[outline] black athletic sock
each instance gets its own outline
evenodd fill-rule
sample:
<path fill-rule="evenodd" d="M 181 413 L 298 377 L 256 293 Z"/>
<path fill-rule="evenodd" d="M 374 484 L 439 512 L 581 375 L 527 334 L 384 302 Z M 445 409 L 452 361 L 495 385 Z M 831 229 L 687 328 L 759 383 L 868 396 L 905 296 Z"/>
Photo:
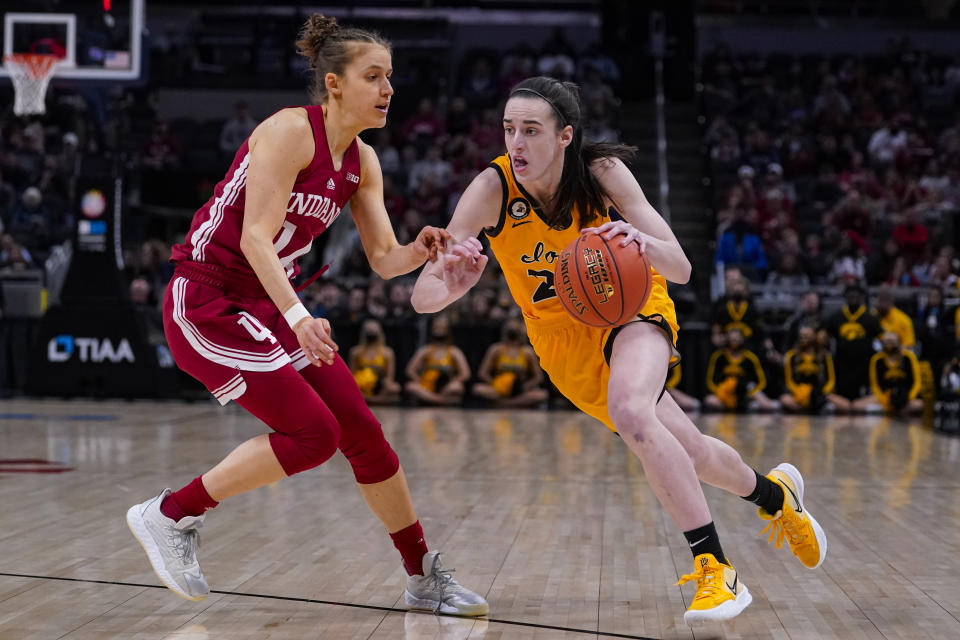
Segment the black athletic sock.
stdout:
<path fill-rule="evenodd" d="M 782 508 L 784 497 L 783 489 L 780 485 L 754 471 L 757 479 L 757 483 L 752 493 L 743 497 L 743 499 L 756 504 L 767 512 L 768 514 L 773 515 Z"/>
<path fill-rule="evenodd" d="M 685 531 L 684 535 L 689 545 L 694 558 L 699 555 L 705 553 L 711 553 L 720 563 L 727 564 L 727 561 L 723 553 L 717 532 L 714 523 L 710 522 L 708 524 L 690 531 Z"/>

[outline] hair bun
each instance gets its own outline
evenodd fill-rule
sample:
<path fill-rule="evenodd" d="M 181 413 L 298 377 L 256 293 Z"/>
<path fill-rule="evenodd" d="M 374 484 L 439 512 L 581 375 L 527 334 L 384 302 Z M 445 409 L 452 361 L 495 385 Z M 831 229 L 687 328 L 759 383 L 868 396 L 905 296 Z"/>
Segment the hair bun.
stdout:
<path fill-rule="evenodd" d="M 302 27 L 300 37 L 297 42 L 298 52 L 311 61 L 311 66 L 315 66 L 316 59 L 326 40 L 341 29 L 335 18 L 314 13 L 310 16 Z"/>

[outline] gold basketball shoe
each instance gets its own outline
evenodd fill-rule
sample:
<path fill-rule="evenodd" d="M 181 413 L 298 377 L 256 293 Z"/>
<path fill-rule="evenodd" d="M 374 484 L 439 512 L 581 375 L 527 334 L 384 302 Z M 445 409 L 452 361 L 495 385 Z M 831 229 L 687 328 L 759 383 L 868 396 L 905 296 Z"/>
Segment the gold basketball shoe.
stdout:
<path fill-rule="evenodd" d="M 776 514 L 770 515 L 762 508 L 758 508 L 759 518 L 770 522 L 759 535 L 769 534 L 768 542 L 773 541 L 777 549 L 782 547 L 785 537 L 794 555 L 808 568 L 815 569 L 821 565 L 827 553 L 827 539 L 823 529 L 803 505 L 804 483 L 800 472 L 790 463 L 782 463 L 770 471 L 766 477 L 782 487 L 784 495 L 783 507 Z"/>
<path fill-rule="evenodd" d="M 695 573 L 682 576 L 677 584 L 678 586 L 693 580 L 697 582 L 697 591 L 688 609 L 684 615 L 684 622 L 689 625 L 711 621 L 720 621 L 733 618 L 743 611 L 752 601 L 752 597 L 747 588 L 739 580 L 737 571 L 729 564 L 723 564 L 717 561 L 713 554 L 705 553 L 694 557 Z"/>

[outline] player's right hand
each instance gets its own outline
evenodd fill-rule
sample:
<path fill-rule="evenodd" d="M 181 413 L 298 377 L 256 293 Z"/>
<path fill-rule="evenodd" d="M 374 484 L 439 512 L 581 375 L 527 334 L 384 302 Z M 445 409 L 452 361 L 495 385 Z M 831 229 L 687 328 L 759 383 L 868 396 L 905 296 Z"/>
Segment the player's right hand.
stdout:
<path fill-rule="evenodd" d="M 304 318 L 293 328 L 301 348 L 309 361 L 316 366 L 324 364 L 333 364 L 338 347 L 331 337 L 331 329 L 329 321 L 324 318 Z"/>
<path fill-rule="evenodd" d="M 453 244 L 443 256 L 443 279 L 448 291 L 452 294 L 461 295 L 467 291 L 478 282 L 487 263 L 488 257 L 482 253 L 482 244 L 473 236 L 460 242 Z"/>

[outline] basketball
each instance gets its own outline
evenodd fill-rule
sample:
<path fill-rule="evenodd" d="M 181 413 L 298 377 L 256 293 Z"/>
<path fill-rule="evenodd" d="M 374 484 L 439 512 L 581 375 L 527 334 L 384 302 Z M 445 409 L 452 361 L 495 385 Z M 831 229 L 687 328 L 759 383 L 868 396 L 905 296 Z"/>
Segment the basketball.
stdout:
<path fill-rule="evenodd" d="M 566 311 L 577 320 L 593 327 L 615 327 L 625 323 L 637 315 L 649 298 L 652 282 L 650 265 L 647 258 L 634 243 L 621 247 L 619 237 L 607 242 L 600 234 L 589 233 L 579 236 L 562 251 L 555 266 L 554 281 L 557 294 Z"/>

